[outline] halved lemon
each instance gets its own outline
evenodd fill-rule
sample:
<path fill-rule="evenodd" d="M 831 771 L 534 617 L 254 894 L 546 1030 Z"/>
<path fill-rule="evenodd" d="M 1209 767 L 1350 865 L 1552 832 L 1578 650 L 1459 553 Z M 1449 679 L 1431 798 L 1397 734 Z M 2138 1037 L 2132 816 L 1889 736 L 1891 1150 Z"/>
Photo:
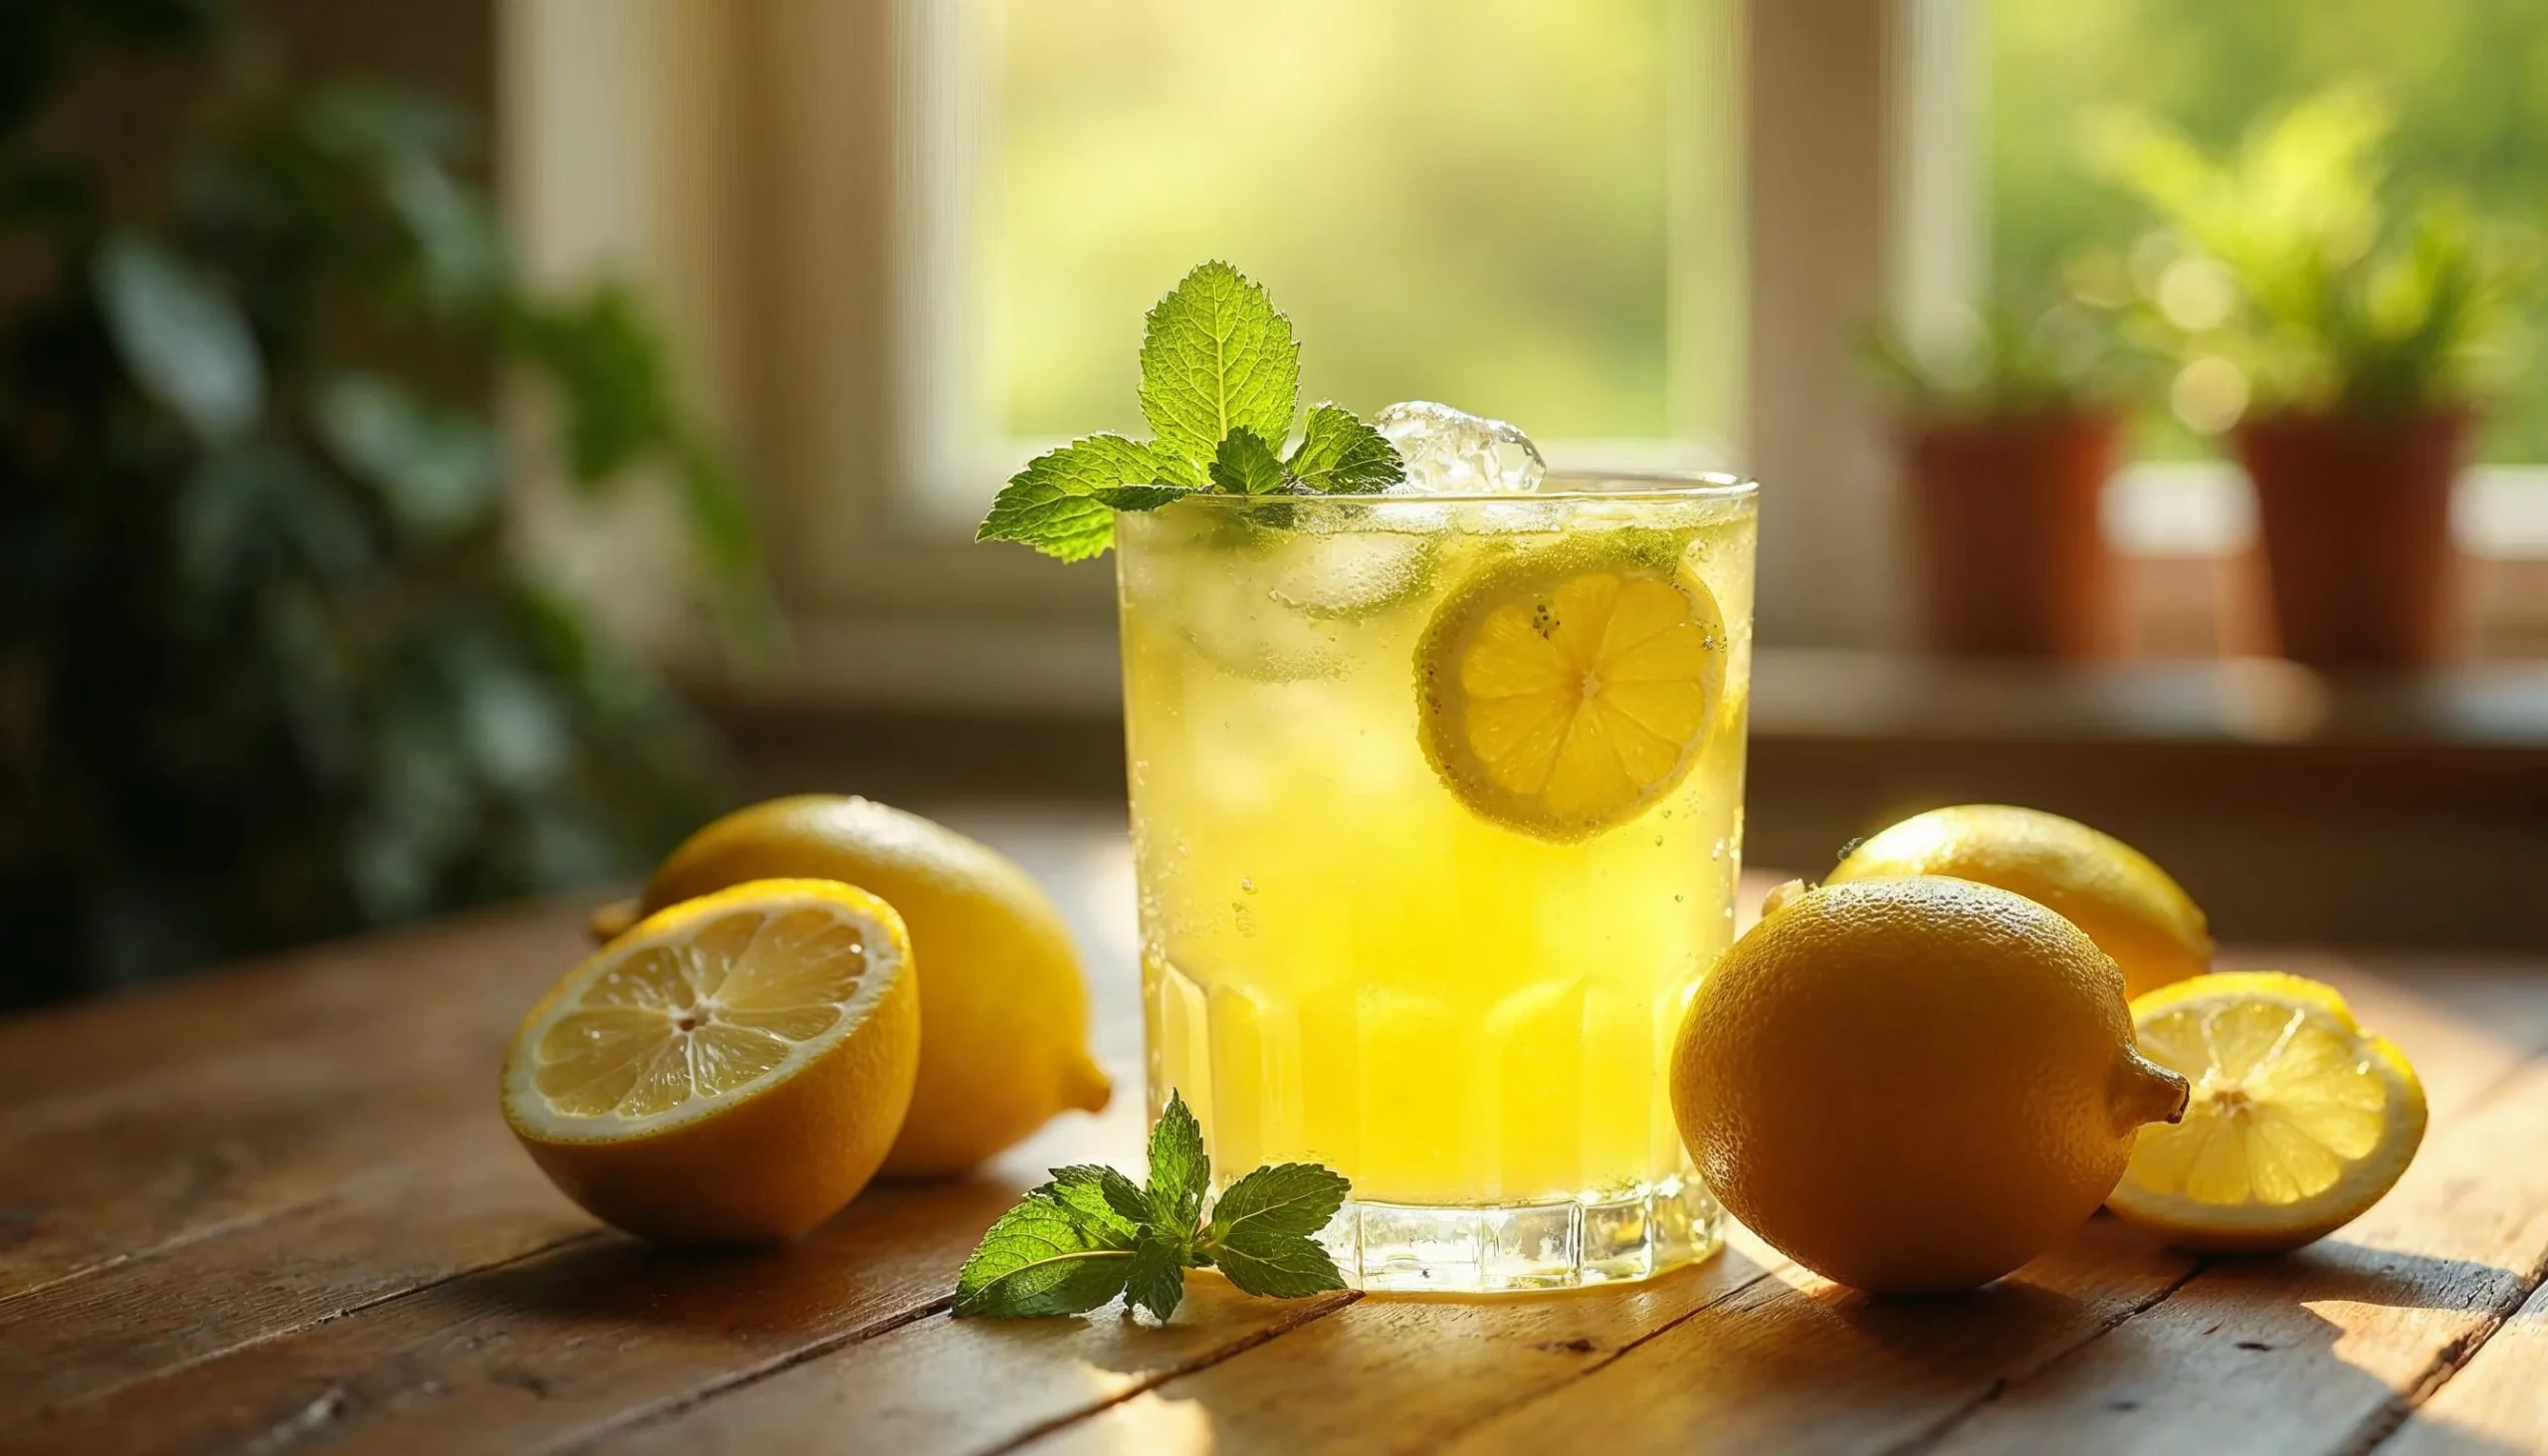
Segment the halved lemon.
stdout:
<path fill-rule="evenodd" d="M 1428 756 L 1447 786 L 1480 815 L 1542 838 L 1569 842 L 1633 819 L 1674 787 L 1698 758 L 1720 714 L 1726 670 L 1728 638 L 1715 596 L 1668 545 L 1594 537 L 1490 566 L 1441 608 L 1419 642 L 1416 664 L 1421 737 Z"/>
<path fill-rule="evenodd" d="M 899 914 L 871 893 L 826 880 L 760 880 L 681 903 L 644 920 L 568 973 L 525 1019 L 503 1070 L 503 1107 L 511 1129 L 559 1187 L 598 1218 L 641 1236 L 669 1242 L 727 1242 L 791 1237 L 824 1221 L 856 1195 L 880 1167 L 910 1105 L 918 1066 L 919 1004 L 908 936 Z"/>
<path fill-rule="evenodd" d="M 2175 1245 L 2205 1252 L 2261 1253 L 2289 1250 L 2328 1234 L 2370 1208 L 2403 1175 L 2424 1136 L 2428 1108 L 2413 1068 L 2392 1042 L 2361 1030 L 2339 993 L 2320 983 L 2278 972 L 2226 972 L 2195 977 L 2143 994 L 2130 1004 L 2143 1055 L 2186 1076 L 2195 1086 L 2181 1122 L 2143 1128 L 2125 1175 L 2106 1205 L 2119 1217 Z"/>

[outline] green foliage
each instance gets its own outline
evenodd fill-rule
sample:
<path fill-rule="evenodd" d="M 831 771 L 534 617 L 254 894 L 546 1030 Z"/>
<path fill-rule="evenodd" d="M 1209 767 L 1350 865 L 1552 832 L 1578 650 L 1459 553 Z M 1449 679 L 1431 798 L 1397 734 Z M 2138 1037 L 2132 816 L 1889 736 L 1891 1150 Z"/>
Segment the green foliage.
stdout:
<path fill-rule="evenodd" d="M 1102 554 L 1112 545 L 1115 509 L 1147 509 L 1186 493 L 1185 488 L 1154 486 L 1165 471 L 1160 458 L 1144 443 L 1100 433 L 1035 458 L 1002 490 L 977 532 L 977 539 L 1022 541 L 1062 560 L 1082 560 Z M 1138 496 L 1116 494 L 1121 487 L 1144 493 Z M 1109 504 L 1149 501 L 1150 506 Z"/>
<path fill-rule="evenodd" d="M 632 475 L 672 480 L 688 504 L 703 557 L 739 592 L 751 582 L 752 538 L 737 485 L 666 383 L 663 348 L 633 299 L 615 288 L 554 300 L 523 285 L 486 197 L 461 171 L 470 127 L 432 98 L 374 86 L 293 84 L 268 64 L 263 41 L 216 4 L 160 0 L 40 0 L 11 7 L 0 52 L 0 242 L 41 267 L 0 322 L 0 915 L 12 928 L 0 1003 L 44 999 L 273 945 L 637 870 L 724 797 L 716 746 L 650 673 L 509 547 L 506 442 L 489 417 L 500 370 L 513 367 L 550 389 L 574 480 L 599 492 Z M 43 140 L 46 108 L 86 69 L 142 44 L 191 51 L 198 93 L 135 187 L 131 154 L 106 165 Z"/>
<path fill-rule="evenodd" d="M 1216 492 L 1238 495 L 1266 495 L 1282 490 L 1289 481 L 1282 460 L 1262 436 L 1247 426 L 1238 426 L 1220 440 L 1207 474 Z"/>
<path fill-rule="evenodd" d="M 1287 464 L 1292 477 L 1302 486 L 1318 494 L 1378 494 L 1404 478 L 1404 465 L 1394 446 L 1380 431 L 1343 407 L 1328 401 L 1312 407 L 1305 424 L 1303 438 Z"/>
<path fill-rule="evenodd" d="M 1141 356 L 1140 401 L 1164 455 L 1175 456 L 1199 468 L 1210 462 L 1225 438 L 1238 429 L 1251 430 L 1261 442 L 1288 438 L 1297 402 L 1300 349 L 1288 319 L 1274 309 L 1265 290 L 1225 263 L 1214 261 L 1197 266 L 1148 312 Z"/>
<path fill-rule="evenodd" d="M 1739 9 L 1716 0 L 1570 0 L 1555 4 L 1447 0 L 1292 0 L 1280 5 L 1112 5 L 1073 0 L 1002 0 L 980 71 L 999 98 L 972 185 L 981 204 L 970 249 L 1000 306 L 982 319 L 984 355 L 1002 362 L 983 425 L 993 433 L 1062 439 L 1100 429 L 1142 435 L 1128 331 L 1166 280 L 1199 257 L 1230 257 L 1275 291 L 1307 341 L 1304 399 L 1437 399 L 1524 424 L 1542 441 L 1725 434 L 1733 424 L 1740 337 L 1723 326 L 1739 300 L 1740 170 L 1734 167 L 1728 46 L 1739 46 Z"/>
<path fill-rule="evenodd" d="M 1920 416 L 2018 416 L 2080 411 L 2114 406 L 2138 378 L 2133 359 L 2118 349 L 2109 325 L 2092 312 L 2067 302 L 2031 312 L 2002 299 L 1944 338 L 1915 340 L 1896 328 L 1873 329 L 1861 343 L 1861 362 L 1907 411 Z"/>
<path fill-rule="evenodd" d="M 2462 199 L 2435 192 L 2396 209 L 2376 149 L 2393 125 L 2388 109 L 2367 90 L 2340 87 L 2256 124 L 2230 155 L 2215 158 L 2176 127 L 2140 112 L 2116 113 L 2100 130 L 2094 147 L 2102 171 L 2145 202 L 2168 230 L 2137 249 L 2130 304 L 2188 359 L 2224 359 L 2239 371 L 2254 407 L 2390 415 L 2472 404 L 2487 395 L 2526 273 L 2514 239 L 2476 223 Z"/>
<path fill-rule="evenodd" d="M 1150 1138 L 1147 1187 L 1109 1166 L 1081 1164 L 1052 1169 L 1052 1177 L 994 1222 L 959 1271 L 952 1310 L 956 1317 L 1040 1318 L 1088 1313 L 1119 1299 L 1165 1324 L 1180 1303 L 1187 1268 L 1219 1267 L 1239 1290 L 1259 1297 L 1296 1298 L 1343 1287 L 1342 1275 L 1316 1238 L 1351 1193 L 1347 1179 L 1317 1163 L 1263 1165 L 1229 1186 L 1203 1221 L 1211 1173 L 1199 1124 L 1174 1089 Z"/>
<path fill-rule="evenodd" d="M 1987 26 L 1989 256 L 1999 286 L 2029 298 L 2078 282 L 2103 297 L 2128 297 L 2164 258 L 2127 247 L 2151 222 L 2140 198 L 2099 178 L 2081 159 L 2098 120 L 2121 106 L 2161 115 L 2214 155 L 2231 154 L 2258 119 L 2334 87 L 2368 85 L 2393 108 L 2396 124 L 2379 145 L 2389 191 L 2410 197 L 2440 187 L 2460 192 L 2475 217 L 2533 218 L 2548 187 L 2548 150 L 2535 143 L 2548 129 L 2548 31 L 2533 0 L 1997 0 L 1984 11 Z M 2480 446 L 2489 461 L 2548 460 L 2548 370 L 2480 371 L 2493 396 Z M 2200 453 L 2207 447 L 2182 429 L 2154 429 L 2141 447 L 2173 455 Z M 2511 345 L 2530 353 L 2544 315 L 2534 308 L 2513 320 Z M 2082 239 L 2116 240 L 2126 246 L 2084 263 L 2076 257 Z M 2138 319 L 2148 341 L 2173 351 L 2180 340 L 2155 320 Z"/>
<path fill-rule="evenodd" d="M 1116 511 L 1148 511 L 1204 490 L 1232 495 L 1377 493 L 1403 479 L 1404 466 L 1394 446 L 1376 429 L 1331 402 L 1312 408 L 1304 436 L 1288 461 L 1278 453 L 1297 408 L 1300 348 L 1287 317 L 1273 309 L 1265 290 L 1225 263 L 1213 261 L 1195 267 L 1147 314 L 1139 398 L 1158 439 L 1141 443 L 1112 433 L 1088 436 L 1033 460 L 999 492 L 975 538 L 1019 542 L 1062 560 L 1090 559 L 1112 547 Z"/>

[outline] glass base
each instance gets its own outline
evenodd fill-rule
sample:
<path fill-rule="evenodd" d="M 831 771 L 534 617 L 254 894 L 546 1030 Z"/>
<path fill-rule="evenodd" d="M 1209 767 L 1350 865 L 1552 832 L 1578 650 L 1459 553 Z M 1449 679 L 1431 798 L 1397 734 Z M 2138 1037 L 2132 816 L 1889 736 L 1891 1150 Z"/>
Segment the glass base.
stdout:
<path fill-rule="evenodd" d="M 1319 1236 L 1351 1287 L 1368 1291 L 1482 1293 L 1538 1291 L 1644 1279 L 1712 1255 L 1721 1247 L 1723 1214 L 1715 1200 L 1697 1181 L 1674 1178 L 1617 1197 L 1512 1205 L 1425 1206 L 1350 1200 Z"/>

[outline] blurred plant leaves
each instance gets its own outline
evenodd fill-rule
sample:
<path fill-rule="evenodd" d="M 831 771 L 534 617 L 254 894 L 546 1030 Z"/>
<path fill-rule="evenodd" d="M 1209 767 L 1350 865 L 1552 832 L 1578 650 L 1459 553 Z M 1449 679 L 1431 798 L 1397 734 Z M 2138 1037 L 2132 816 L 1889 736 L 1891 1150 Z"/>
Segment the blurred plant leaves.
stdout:
<path fill-rule="evenodd" d="M 49 998 L 310 937 L 639 871 L 729 798 L 731 781 L 714 735 L 586 607 L 511 549 L 511 458 L 491 403 L 516 370 L 556 399 L 557 452 L 578 488 L 666 491 L 680 510 L 722 625 L 765 608 L 746 497 L 672 371 L 642 299 L 612 284 L 558 297 L 526 286 L 471 162 L 475 121 L 437 99 L 393 87 L 296 80 L 243 11 L 216 0 L 18 0 L 9 22 L 32 49 L 0 52 L 0 244 L 34 264 L 0 315 L 0 909 L 20 931 L 17 955 L 0 958 L 0 1005 Z M 164 131 L 136 130 L 109 188 L 98 167 L 41 144 L 25 122 L 103 48 L 147 42 L 203 45 Z"/>
<path fill-rule="evenodd" d="M 2501 383 L 2511 329 L 2534 286 L 2535 231 L 2479 221 L 2463 199 L 2442 189 L 2397 196 L 2381 149 L 2397 119 L 2377 91 L 2349 84 L 2329 89 L 2255 122 L 2236 146 L 2216 157 L 2172 123 L 2140 110 L 2109 113 L 2091 131 L 2090 161 L 2106 178 L 2144 203 L 2163 228 L 2134 251 L 2135 288 L 2120 304 L 2133 327 L 2185 361 L 2225 361 L 2236 370 L 2258 409 L 2328 410 L 2374 415 L 2467 406 Z M 2168 282 L 2192 269 L 2211 269 L 2225 285 L 2221 308 L 2187 312 L 2169 307 Z"/>
<path fill-rule="evenodd" d="M 628 469 L 639 457 L 673 439 L 660 372 L 659 347 L 627 292 L 615 286 L 603 286 L 580 300 L 528 306 L 519 312 L 514 333 L 522 352 L 544 367 L 559 396 L 565 419 L 566 458 L 573 480 L 587 487 L 605 483 Z"/>
<path fill-rule="evenodd" d="M 313 401 L 312 416 L 317 433 L 345 468 L 377 490 L 395 520 L 417 540 L 430 544 L 446 541 L 487 521 L 500 504 L 504 451 L 500 434 L 482 418 L 430 408 L 394 380 L 370 371 L 350 371 L 324 380 Z"/>
<path fill-rule="evenodd" d="M 347 581 L 373 564 L 373 548 L 361 520 L 299 456 L 279 446 L 251 444 L 205 457 L 188 478 L 174 505 L 176 580 L 189 591 L 189 606 L 197 612 L 221 607 L 258 580 L 304 571 L 325 581 Z"/>
<path fill-rule="evenodd" d="M 419 156 L 449 159 L 473 139 L 474 128 L 463 112 L 438 99 L 423 94 L 364 83 L 338 81 L 314 87 L 298 110 L 303 134 L 322 152 L 380 162 Z"/>
<path fill-rule="evenodd" d="M 117 351 L 141 391 L 185 422 L 205 444 L 217 445 L 236 440 L 254 424 L 263 406 L 264 373 L 254 336 L 234 302 L 213 282 L 184 263 L 163 246 L 135 232 L 117 232 L 99 250 L 96 266 L 97 297 Z"/>

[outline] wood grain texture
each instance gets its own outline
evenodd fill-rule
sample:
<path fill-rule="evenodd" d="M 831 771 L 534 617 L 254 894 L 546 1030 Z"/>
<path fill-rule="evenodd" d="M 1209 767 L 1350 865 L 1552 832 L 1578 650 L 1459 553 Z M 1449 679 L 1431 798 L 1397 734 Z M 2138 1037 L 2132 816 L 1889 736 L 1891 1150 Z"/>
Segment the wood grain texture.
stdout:
<path fill-rule="evenodd" d="M 1880 1450 L 1920 1439 L 2005 1384 L 2104 1334 L 2173 1291 L 2195 1267 L 2193 1259 L 2158 1249 L 2109 1219 L 2099 1218 L 2068 1244 L 1986 1290 L 1946 1300 L 1898 1300 L 1859 1295 L 1793 1268 L 1697 1315 L 1576 1384 L 1469 1431 L 1456 1449 L 1481 1452 L 1564 1449 L 1577 1442 L 1587 1449 Z"/>
<path fill-rule="evenodd" d="M 757 1456 L 806 1431 L 854 1432 L 864 1448 L 917 1456 L 998 1450 L 1332 1316 L 1356 1297 L 1341 1293 L 1288 1302 L 1247 1299 L 1215 1276 L 1189 1278 L 1186 1302 L 1168 1327 L 1155 1327 L 1116 1306 L 1085 1319 L 1014 1321 L 958 1320 L 941 1312 L 778 1372 L 769 1378 L 601 1441 L 592 1449 L 629 1456 Z"/>
<path fill-rule="evenodd" d="M 1038 1451 L 1323 1451 L 1431 1449 L 1498 1411 L 1564 1387 L 1770 1280 L 1785 1262 L 1755 1245 L 1637 1287 L 1486 1301 L 1375 1295 L 1275 1341 L 1102 1409 L 1029 1448 Z M 1559 1448 L 1572 1449 L 1572 1430 Z"/>
<path fill-rule="evenodd" d="M 2365 1446 L 2451 1375 L 2471 1343 L 2481 1341 L 2537 1288 L 2548 1253 L 2548 1162 L 2513 1150 L 2548 1147 L 2548 1063 L 2533 1062 L 2442 1124 L 2395 1192 L 2340 1234 L 2286 1257 L 2212 1261 L 2176 1295 L 2035 1378 L 2015 1383 L 1950 1433 L 1938 1449 L 1959 1452 L 2079 1452 L 2331 1451 Z"/>
<path fill-rule="evenodd" d="M 9 1091 L 0 1095 L 0 1319 L 12 1299 L 88 1272 L 258 1225 L 325 1203 L 350 1179 L 433 1163 L 455 1144 L 506 1138 L 494 1113 L 493 1070 L 523 1009 L 584 949 L 575 910 L 551 905 L 309 954 L 170 988 L 164 994 L 0 1022 L 0 1066 L 9 1069 Z"/>
<path fill-rule="evenodd" d="M 0 1430 L 0 1449 L 160 1452 L 338 1442 L 365 1451 L 511 1450 L 580 1441 L 669 1412 L 831 1349 L 944 1309 L 956 1268 L 984 1228 L 1052 1163 L 1123 1155 L 1139 1144 L 1140 1099 L 1122 1097 L 1106 1120 L 1069 1116 L 980 1175 L 962 1182 L 873 1187 L 830 1224 L 789 1246 L 732 1251 L 661 1251 L 608 1232 L 500 1264 L 448 1276 L 338 1318 L 299 1327 L 46 1409 L 34 1419 Z"/>
<path fill-rule="evenodd" d="M 545 1185 L 501 1127 L 492 1069 L 521 1009 L 582 950 L 581 908 L 548 906 L 302 953 L 128 1000 L 0 1021 L 0 1450 L 42 1452 L 591 1450 L 652 1455 L 833 1447 L 911 1452 L 1706 1449 L 1827 1451 L 2494 1452 L 2548 1449 L 2548 975 L 2499 960 L 2363 962 L 2304 949 L 2224 957 L 2332 979 L 2417 1061 L 2435 1112 L 2427 1148 L 2395 1195 L 2333 1240 L 2285 1260 L 2206 1261 L 2162 1249 L 2106 1218 L 1996 1288 L 1955 1300 L 1882 1301 L 1835 1290 L 1748 1239 L 1705 1267 L 1628 1289 L 1494 1301 L 1333 1296 L 1290 1304 L 1250 1300 L 1199 1274 L 1176 1320 L 954 1321 L 944 1313 L 955 1270 L 984 1225 L 1051 1163 L 1095 1157 L 1135 1166 L 1142 1125 L 1137 1068 L 1118 1064 L 1119 1099 L 1104 1119 L 1071 1118 L 964 1183 L 875 1188 L 814 1237 L 782 1249 L 695 1255 L 651 1250 L 597 1228 Z M 1117 947 L 1120 823 L 1047 861 L 1100 866 L 1055 888 Z M 1123 966 L 1097 965 L 1098 1041 L 1119 1057 L 1138 1048 Z"/>
<path fill-rule="evenodd" d="M 2467 1352 L 2465 1364 L 2410 1414 L 2386 1441 L 2376 1447 L 2381 1456 L 2469 1456 L 2538 1449 L 2548 1428 L 2548 1288 L 2534 1289 L 2528 1301 L 2481 1345 Z"/>

